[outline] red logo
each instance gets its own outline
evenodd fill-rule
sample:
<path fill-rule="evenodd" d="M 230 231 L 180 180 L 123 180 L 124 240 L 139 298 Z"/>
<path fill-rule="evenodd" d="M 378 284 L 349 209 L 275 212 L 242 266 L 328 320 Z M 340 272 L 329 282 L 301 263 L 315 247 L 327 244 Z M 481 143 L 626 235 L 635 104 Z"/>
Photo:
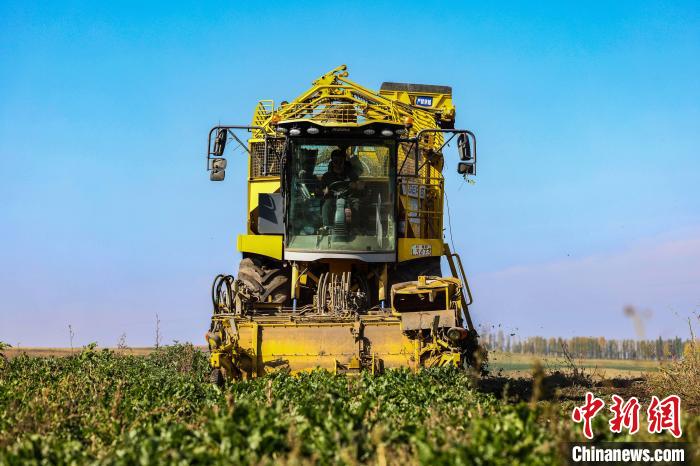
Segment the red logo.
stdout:
<path fill-rule="evenodd" d="M 647 411 L 648 419 L 648 433 L 660 433 L 664 430 L 668 430 L 674 437 L 679 438 L 682 433 L 680 422 L 680 398 L 676 395 L 671 395 L 661 400 L 656 396 L 652 396 L 651 402 Z"/>
<path fill-rule="evenodd" d="M 639 414 L 641 406 L 637 398 L 632 396 L 626 403 L 623 398 L 617 395 L 612 395 L 613 404 L 610 408 L 613 414 L 613 418 L 609 422 L 611 432 L 616 433 L 622 433 L 622 427 L 627 428 L 630 434 L 635 434 L 639 429 Z"/>
<path fill-rule="evenodd" d="M 647 429 L 649 433 L 661 433 L 666 430 L 679 439 L 682 434 L 680 414 L 680 398 L 676 395 L 671 395 L 661 400 L 656 396 L 652 396 L 650 404 L 647 410 Z M 640 425 L 639 417 L 641 405 L 636 397 L 631 397 L 626 401 L 618 395 L 612 395 L 612 402 L 610 409 L 613 415 L 609 422 L 610 431 L 614 433 L 622 433 L 624 428 L 632 435 L 639 431 Z M 605 405 L 604 401 L 587 391 L 584 405 L 573 409 L 572 420 L 577 423 L 583 422 L 583 435 L 589 439 L 593 439 L 592 421 Z"/>
<path fill-rule="evenodd" d="M 605 405 L 603 400 L 594 396 L 591 392 L 586 392 L 586 403 L 581 407 L 575 407 L 572 413 L 572 418 L 574 422 L 579 423 L 583 421 L 583 435 L 589 439 L 593 439 L 592 424 L 592 420 L 596 415 Z"/>

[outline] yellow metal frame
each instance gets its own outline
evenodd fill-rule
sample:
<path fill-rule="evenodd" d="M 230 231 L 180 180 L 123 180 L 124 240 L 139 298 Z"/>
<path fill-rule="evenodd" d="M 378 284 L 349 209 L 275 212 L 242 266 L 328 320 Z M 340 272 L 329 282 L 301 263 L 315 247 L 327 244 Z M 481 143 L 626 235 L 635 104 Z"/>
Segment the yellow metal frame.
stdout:
<path fill-rule="evenodd" d="M 320 368 L 335 372 L 357 372 L 368 369 L 373 373 L 390 368 L 408 367 L 415 371 L 421 368 L 449 365 L 459 366 L 463 363 L 461 351 L 437 335 L 430 322 L 426 322 L 421 331 L 408 331 L 404 326 L 403 314 L 393 308 L 393 295 L 431 292 L 446 293 L 447 310 L 458 314 L 462 308 L 461 294 L 462 282 L 456 278 L 431 279 L 421 276 L 414 284 L 392 289 L 392 312 L 375 315 L 361 315 L 357 318 L 326 317 L 310 319 L 298 318 L 293 315 L 261 315 L 243 316 L 232 314 L 217 314 L 212 319 L 218 331 L 206 334 L 211 353 L 210 363 L 213 368 L 222 368 L 230 378 L 253 378 L 281 370 L 296 373 Z M 366 341 L 371 352 L 366 351 Z"/>
<path fill-rule="evenodd" d="M 373 373 L 392 368 L 407 367 L 415 371 L 427 367 L 462 364 L 462 354 L 434 335 L 428 342 L 417 334 L 403 332 L 400 315 L 376 317 L 362 316 L 360 321 L 361 335 L 357 337 L 358 322 L 353 320 L 339 320 L 326 322 L 312 321 L 307 322 L 257 317 L 251 319 L 238 317 L 221 317 L 223 343 L 218 346 L 210 341 L 210 363 L 212 367 L 224 369 L 229 377 L 249 379 L 281 370 L 292 373 L 305 372 L 319 368 L 334 372 L 357 372 L 361 370 L 369 370 Z M 371 341 L 372 353 L 363 354 L 359 339 Z M 235 337 L 230 338 L 231 320 L 235 321 L 236 331 Z"/>
<path fill-rule="evenodd" d="M 249 145 L 251 149 L 253 143 L 262 143 L 265 137 L 280 137 L 276 130 L 278 124 L 299 121 L 311 121 L 315 124 L 354 127 L 375 123 L 404 124 L 408 132 L 406 136 L 414 137 L 422 130 L 437 128 L 436 118 L 445 121 L 454 121 L 455 111 L 451 95 L 431 92 L 382 91 L 378 93 L 348 79 L 347 66 L 341 65 L 313 82 L 311 87 L 293 100 L 275 107 L 273 100 L 260 100 L 255 109 L 251 125 L 262 129 L 253 130 Z M 421 152 L 421 160 L 429 160 L 414 176 L 400 175 L 425 196 L 412 196 L 401 193 L 402 185 L 398 184 L 399 196 L 399 205 L 404 215 L 398 221 L 403 223 L 403 232 L 398 233 L 398 262 L 415 259 L 411 249 L 412 245 L 422 244 L 431 246 L 431 256 L 442 256 L 441 246 L 443 213 L 443 196 L 442 155 L 437 152 L 445 141 L 441 133 L 423 134 L 417 150 Z M 255 235 L 259 193 L 274 193 L 280 189 L 280 176 L 254 177 L 249 157 L 249 177 L 247 206 L 249 214 L 247 232 L 249 236 Z M 278 259 L 282 256 L 273 240 L 254 241 L 249 238 L 239 239 L 239 251 L 267 256 Z M 414 170 L 414 155 L 405 144 L 400 144 L 398 150 L 398 166 L 410 166 Z M 415 107 L 415 98 L 417 94 L 433 96 L 433 106 L 429 108 Z"/>
<path fill-rule="evenodd" d="M 282 236 L 276 235 L 259 235 L 250 234 L 246 235 L 239 235 L 237 241 L 238 250 L 241 252 L 252 253 L 267 256 L 276 259 L 281 260 L 283 256 L 283 241 Z"/>

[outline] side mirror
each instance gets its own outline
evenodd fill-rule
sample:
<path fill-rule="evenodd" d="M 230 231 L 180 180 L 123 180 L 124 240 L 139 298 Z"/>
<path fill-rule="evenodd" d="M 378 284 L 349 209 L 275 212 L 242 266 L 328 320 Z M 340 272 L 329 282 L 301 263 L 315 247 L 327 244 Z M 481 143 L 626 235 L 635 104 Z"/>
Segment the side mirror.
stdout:
<path fill-rule="evenodd" d="M 227 167 L 227 160 L 224 158 L 220 158 L 216 159 L 213 159 L 211 168 L 214 170 L 220 169 L 221 170 L 225 170 Z"/>
<path fill-rule="evenodd" d="M 473 159 L 470 141 L 468 135 L 465 133 L 460 133 L 457 139 L 457 144 L 459 156 L 462 161 L 468 161 Z"/>
<path fill-rule="evenodd" d="M 464 176 L 469 175 L 474 175 L 475 173 L 475 164 L 472 162 L 468 162 L 460 161 L 459 163 L 458 161 L 457 171 L 459 174 Z"/>
<path fill-rule="evenodd" d="M 210 173 L 210 180 L 213 181 L 223 181 L 225 177 L 225 170 L 223 169 L 213 169 Z"/>
<path fill-rule="evenodd" d="M 217 135 L 214 142 L 213 155 L 218 156 L 222 156 L 224 152 L 228 136 L 228 129 L 221 128 L 217 130 Z"/>
<path fill-rule="evenodd" d="M 227 166 L 227 160 L 224 158 L 217 158 L 211 160 L 210 173 L 210 181 L 223 181 L 225 177 L 225 170 Z"/>

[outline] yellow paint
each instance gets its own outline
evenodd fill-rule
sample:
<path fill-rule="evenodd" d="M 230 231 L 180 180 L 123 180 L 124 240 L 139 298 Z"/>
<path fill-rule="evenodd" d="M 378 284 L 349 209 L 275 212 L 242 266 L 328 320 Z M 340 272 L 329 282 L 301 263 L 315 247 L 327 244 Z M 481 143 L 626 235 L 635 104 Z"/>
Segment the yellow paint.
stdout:
<path fill-rule="evenodd" d="M 299 293 L 299 268 L 296 262 L 292 264 L 292 269 L 291 298 L 296 299 Z"/>
<path fill-rule="evenodd" d="M 360 358 L 358 343 L 353 335 L 352 330 L 358 324 L 352 320 L 333 322 L 293 322 L 289 321 L 265 322 L 260 318 L 252 322 L 242 318 L 238 323 L 239 327 L 238 353 L 251 355 L 252 361 L 252 374 L 261 375 L 283 365 L 293 372 L 309 370 L 319 367 L 333 370 L 337 361 L 343 365 L 349 366 L 355 360 Z M 370 342 L 374 357 L 382 360 L 385 368 L 394 367 L 410 367 L 414 347 L 412 340 L 401 332 L 400 319 L 392 317 L 379 319 L 363 319 L 362 335 Z"/>
<path fill-rule="evenodd" d="M 381 271 L 379 280 L 378 301 L 383 301 L 387 298 L 388 277 L 387 268 L 388 270 L 387 264 L 382 264 Z"/>
<path fill-rule="evenodd" d="M 245 252 L 258 254 L 281 260 L 282 258 L 282 247 L 283 243 L 282 236 L 278 235 L 239 235 L 238 238 L 237 244 L 239 252 Z"/>
<path fill-rule="evenodd" d="M 267 177 L 265 178 L 258 178 L 250 179 L 248 183 L 248 208 L 249 216 L 248 233 L 252 233 L 251 224 L 252 221 L 257 222 L 257 215 L 255 218 L 251 215 L 258 206 L 258 195 L 262 193 L 274 193 L 280 189 L 280 181 L 279 177 Z"/>
<path fill-rule="evenodd" d="M 253 359 L 252 363 L 253 375 L 260 375 L 258 366 L 261 359 L 259 338 L 260 334 L 260 329 L 258 323 L 253 323 L 251 331 L 252 335 L 250 353 Z"/>
<path fill-rule="evenodd" d="M 440 340 L 424 341 L 420 334 L 402 332 L 401 316 L 384 315 L 360 316 L 359 321 L 352 318 L 328 320 L 292 320 L 287 317 L 271 316 L 221 317 L 220 322 L 235 321 L 238 329 L 233 346 L 227 345 L 212 352 L 211 362 L 213 367 L 224 367 L 227 373 L 240 373 L 244 379 L 260 376 L 281 370 L 296 373 L 321 368 L 331 371 L 381 370 L 390 368 L 405 367 L 415 371 L 423 367 L 430 367 L 450 364 L 459 365 L 461 361 L 460 353 L 450 349 L 447 342 Z M 366 345 L 364 351 L 361 342 Z"/>
<path fill-rule="evenodd" d="M 395 101 L 410 105 L 416 105 L 416 98 L 419 96 L 428 96 L 432 97 L 432 105 L 426 108 L 433 110 L 440 110 L 441 119 L 445 121 L 454 121 L 455 113 L 455 107 L 454 107 L 451 94 L 421 91 L 419 92 L 414 92 L 390 90 L 380 90 L 380 95 Z M 410 125 L 414 124 L 412 116 L 406 116 L 403 121 L 410 118 Z"/>

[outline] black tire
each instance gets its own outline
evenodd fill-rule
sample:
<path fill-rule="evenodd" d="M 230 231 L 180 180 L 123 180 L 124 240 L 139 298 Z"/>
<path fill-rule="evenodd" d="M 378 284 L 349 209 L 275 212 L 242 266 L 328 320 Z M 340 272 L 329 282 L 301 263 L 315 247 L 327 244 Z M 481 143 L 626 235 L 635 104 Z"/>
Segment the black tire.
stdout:
<path fill-rule="evenodd" d="M 290 298 L 290 286 L 289 271 L 283 267 L 281 261 L 257 256 L 250 256 L 242 259 L 240 263 L 239 270 L 237 278 L 249 287 L 257 296 L 260 302 L 271 302 L 277 304 L 284 304 L 288 302 Z"/>
<path fill-rule="evenodd" d="M 415 259 L 410 261 L 397 263 L 395 269 L 390 273 L 389 280 L 390 285 L 403 282 L 416 281 L 420 275 L 429 276 L 442 276 L 440 260 L 440 257 L 429 257 L 427 258 Z"/>
<path fill-rule="evenodd" d="M 209 379 L 211 383 L 219 387 L 219 388 L 223 388 L 225 384 L 225 382 L 223 374 L 220 368 L 213 368 L 210 373 Z"/>

